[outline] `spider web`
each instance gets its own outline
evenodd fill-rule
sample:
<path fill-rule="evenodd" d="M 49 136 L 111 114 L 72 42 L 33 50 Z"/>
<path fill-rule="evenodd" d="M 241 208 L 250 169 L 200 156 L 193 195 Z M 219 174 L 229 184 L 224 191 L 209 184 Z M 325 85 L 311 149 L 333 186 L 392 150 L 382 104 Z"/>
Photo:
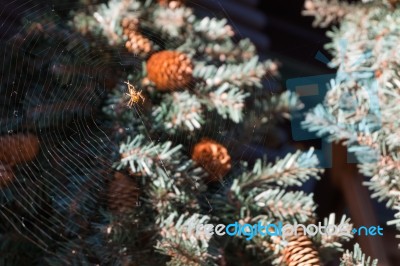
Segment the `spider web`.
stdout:
<path fill-rule="evenodd" d="M 113 163 L 119 159 L 118 148 L 119 139 L 115 139 L 115 131 L 124 131 L 124 135 L 135 134 L 135 126 L 119 128 L 114 124 L 105 122 L 102 110 L 106 100 L 113 92 L 107 89 L 108 83 L 116 83 L 114 87 L 122 93 L 127 92 L 126 83 L 130 74 L 141 71 L 137 58 L 131 54 L 114 54 L 102 47 L 105 56 L 112 56 L 106 60 L 97 54 L 93 54 L 84 39 L 59 23 L 53 24 L 52 19 L 46 19 L 56 17 L 60 21 L 54 11 L 40 5 L 35 6 L 32 0 L 32 8 L 28 8 L 21 16 L 27 18 L 26 27 L 30 29 L 30 34 L 26 34 L 24 30 L 17 32 L 10 28 L 6 31 L 14 31 L 13 37 L 2 44 L 1 51 L 2 56 L 0 93 L 1 101 L 0 129 L 2 135 L 24 134 L 28 132 L 35 134 L 40 141 L 40 153 L 33 161 L 16 165 L 13 169 L 15 178 L 11 184 L 0 189 L 0 237 L 5 247 L 26 241 L 27 261 L 30 257 L 29 252 L 43 252 L 44 257 L 50 254 L 57 256 L 53 246 L 62 246 L 69 248 L 71 239 L 82 239 L 86 237 L 85 230 L 101 220 L 99 204 L 107 200 L 107 184 L 113 177 Z M 213 126 L 201 131 L 201 135 L 210 137 L 222 141 L 227 148 L 233 152 L 233 168 L 237 167 L 240 160 L 252 160 L 265 154 L 264 149 L 236 137 L 241 128 L 237 129 L 230 127 L 228 122 L 215 113 L 207 113 L 206 118 Z M 124 112 L 130 112 L 139 119 L 149 142 L 158 143 L 164 132 L 155 132 L 146 121 L 142 106 L 139 102 L 130 109 L 125 106 Z M 251 132 L 247 132 L 247 140 L 256 138 L 257 122 L 264 116 L 260 114 L 254 120 L 245 122 L 253 124 Z M 195 140 L 172 136 L 169 140 L 175 144 L 184 143 L 188 146 L 193 146 Z M 230 185 L 229 179 L 215 186 L 211 193 L 217 193 Z M 111 74 L 113 68 L 118 68 L 126 79 L 116 79 Z M 14 262 L 0 255 L 0 259 L 7 265 L 16 265 Z M 211 11 L 198 4 L 193 3 L 198 9 L 216 15 Z M 209 198 L 206 194 L 204 199 L 212 211 Z M 259 142 L 266 142 L 265 137 L 257 137 Z M 68 262 L 69 264 L 80 265 L 80 261 Z M 124 101 L 128 102 L 130 97 L 123 97 Z M 227 14 L 221 5 L 221 13 Z M 28 262 L 40 264 L 43 261 Z M 70 8 L 66 4 L 64 12 Z M 36 25 L 35 20 L 43 21 Z M 73 252 L 80 252 L 72 248 Z M 154 34 L 154 39 L 159 38 Z"/>

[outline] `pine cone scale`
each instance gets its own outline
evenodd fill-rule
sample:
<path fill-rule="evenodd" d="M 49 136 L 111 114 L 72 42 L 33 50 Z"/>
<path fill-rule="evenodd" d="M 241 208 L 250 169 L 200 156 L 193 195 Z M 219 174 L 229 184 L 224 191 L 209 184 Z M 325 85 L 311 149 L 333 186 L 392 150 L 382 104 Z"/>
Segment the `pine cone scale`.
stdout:
<path fill-rule="evenodd" d="M 141 56 L 147 56 L 151 52 L 152 48 L 152 42 L 141 33 L 139 27 L 139 20 L 136 18 L 129 18 L 127 17 L 121 20 L 121 25 L 123 29 L 123 34 L 127 39 L 125 46 L 128 51 L 134 54 Z"/>
<path fill-rule="evenodd" d="M 231 169 L 231 158 L 226 148 L 222 145 L 212 140 L 207 139 L 203 139 L 198 143 L 196 144 L 193 150 L 192 156 L 192 160 L 199 164 L 208 172 L 209 176 L 209 182 L 213 182 L 221 180 Z"/>
<path fill-rule="evenodd" d="M 318 253 L 313 243 L 310 238 L 305 235 L 302 229 L 299 229 L 297 235 L 290 236 L 287 241 L 289 241 L 285 247 L 282 252 L 283 260 L 287 266 L 292 266 L 321 265 Z"/>
<path fill-rule="evenodd" d="M 162 91 L 182 89 L 186 87 L 191 83 L 193 78 L 192 75 L 193 65 L 189 57 L 182 53 L 175 51 L 162 51 L 152 55 L 147 62 L 147 76 L 150 81 L 154 82 L 158 90 Z"/>

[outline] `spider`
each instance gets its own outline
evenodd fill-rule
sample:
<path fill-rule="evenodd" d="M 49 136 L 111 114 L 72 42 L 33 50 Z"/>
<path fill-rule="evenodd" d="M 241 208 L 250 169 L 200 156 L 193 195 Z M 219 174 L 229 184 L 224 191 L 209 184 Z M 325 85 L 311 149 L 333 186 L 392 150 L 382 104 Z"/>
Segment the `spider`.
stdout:
<path fill-rule="evenodd" d="M 128 107 L 132 107 L 133 105 L 138 103 L 140 100 L 141 99 L 144 104 L 145 99 L 142 94 L 142 91 L 136 91 L 135 87 L 128 82 L 130 81 L 126 82 L 125 82 L 128 86 L 128 93 L 126 93 L 130 98 L 130 99 L 127 105 Z"/>

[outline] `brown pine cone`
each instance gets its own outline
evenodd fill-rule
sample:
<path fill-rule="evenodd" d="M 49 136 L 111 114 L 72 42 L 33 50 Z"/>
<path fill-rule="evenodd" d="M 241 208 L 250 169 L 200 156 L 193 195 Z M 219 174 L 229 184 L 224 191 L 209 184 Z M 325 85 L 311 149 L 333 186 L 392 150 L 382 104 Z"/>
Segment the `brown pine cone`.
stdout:
<path fill-rule="evenodd" d="M 14 174 L 10 166 L 0 162 L 0 188 L 6 187 L 8 184 L 12 182 L 14 178 Z"/>
<path fill-rule="evenodd" d="M 176 8 L 184 6 L 185 2 L 184 0 L 158 0 L 158 3 L 163 6 L 166 7 L 173 8 L 171 9 Z"/>
<path fill-rule="evenodd" d="M 108 197 L 108 204 L 109 208 L 113 213 L 118 214 L 128 214 L 133 212 L 137 205 L 139 198 L 139 190 L 137 186 L 136 182 L 126 175 L 119 172 L 115 172 L 114 178 L 111 182 L 109 186 Z"/>
<path fill-rule="evenodd" d="M 11 166 L 20 163 L 29 161 L 35 158 L 39 151 L 39 140 L 35 135 L 31 134 L 16 134 L 14 135 L 0 136 L 0 161 Z"/>
<path fill-rule="evenodd" d="M 231 158 L 226 148 L 222 145 L 212 140 L 208 139 L 203 139 L 198 143 L 196 144 L 193 150 L 192 155 L 192 160 L 202 166 L 209 174 L 207 182 L 214 182 L 221 181 L 224 176 L 228 173 L 231 168 Z"/>
<path fill-rule="evenodd" d="M 126 17 L 121 20 L 121 25 L 123 29 L 123 35 L 129 36 L 130 33 L 138 31 L 139 27 L 139 20 L 136 18 L 135 18 Z"/>
<path fill-rule="evenodd" d="M 288 266 L 308 266 L 321 265 L 319 258 L 319 255 L 312 242 L 308 236 L 304 235 L 303 229 L 299 227 L 297 235 L 290 236 L 287 240 L 288 243 L 282 252 L 283 258 L 284 263 Z"/>
<path fill-rule="evenodd" d="M 152 42 L 147 38 L 140 33 L 138 32 L 131 32 L 128 37 L 128 39 L 125 45 L 125 46 L 129 52 L 136 54 L 140 56 L 145 56 L 149 54 L 152 49 Z"/>
<path fill-rule="evenodd" d="M 192 62 L 188 56 L 182 53 L 175 51 L 169 51 L 165 50 L 165 51 L 158 52 L 152 55 L 147 62 L 147 77 L 150 81 L 154 82 L 156 86 L 160 91 L 175 90 L 183 88 L 189 85 L 193 78 L 192 76 L 193 66 Z"/>
<path fill-rule="evenodd" d="M 123 35 L 128 38 L 125 44 L 125 46 L 129 52 L 136 54 L 140 56 L 147 56 L 152 49 L 152 42 L 147 38 L 140 33 L 139 26 L 139 20 L 136 18 L 132 18 L 126 17 L 121 20 L 121 25 L 123 29 Z"/>

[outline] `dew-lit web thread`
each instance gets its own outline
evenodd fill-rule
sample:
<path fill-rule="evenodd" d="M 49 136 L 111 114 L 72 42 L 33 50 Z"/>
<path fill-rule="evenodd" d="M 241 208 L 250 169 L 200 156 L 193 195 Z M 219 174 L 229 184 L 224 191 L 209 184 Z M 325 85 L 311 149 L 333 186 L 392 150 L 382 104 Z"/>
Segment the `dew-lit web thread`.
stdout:
<path fill-rule="evenodd" d="M 15 225 L 11 223 L 12 226 L 18 231 L 19 231 Z M 23 206 L 25 205 L 23 204 L 21 204 L 21 208 L 22 207 L 26 210 Z M 13 182 L 19 182 L 19 180 L 17 179 Z M 7 208 L 7 207 L 3 205 L 3 207 L 2 205 L 3 209 L 6 208 Z M 13 213 L 8 209 L 7 209 L 10 213 L 11 212 L 12 215 Z M 23 200 L 25 200 L 25 199 L 26 198 L 22 197 Z M 6 219 L 9 220 L 7 216 L 6 215 Z M 27 194 L 24 190 L 25 194 L 30 195 L 28 194 Z M 28 200 L 25 201 L 27 201 L 28 204 Z M 36 226 L 36 224 L 33 225 Z M 4 64 L 3 67 L 4 69 Z M 28 212 L 29 214 L 29 209 Z M 2 214 L 4 215 L 3 212 Z M 20 185 L 19 183 L 18 185 Z"/>
<path fill-rule="evenodd" d="M 161 158 L 160 154 L 156 151 L 158 160 L 159 160 L 163 170 L 164 170 L 164 172 L 169 178 L 173 178 L 169 175 L 168 171 L 169 172 L 166 168 L 164 164 L 164 162 Z M 150 140 L 151 142 L 155 144 L 156 143 L 151 136 L 149 131 L 146 126 L 142 118 L 141 121 L 141 122 L 145 130 L 147 136 Z M 138 107 L 134 106 L 133 107 L 133 108 L 138 116 L 139 117 L 141 117 L 143 115 L 140 111 Z M 195 184 L 194 180 L 193 182 L 192 180 L 193 184 Z"/>
<path fill-rule="evenodd" d="M 35 200 L 31 200 L 31 196 L 38 196 L 36 193 L 36 189 L 33 189 L 29 192 L 24 189 L 21 182 L 17 177 L 12 184 L 13 188 L 17 184 L 20 190 L 17 189 L 16 194 L 20 194 L 13 200 L 17 202 L 21 202 L 19 204 L 24 213 L 26 213 L 32 221 L 31 225 L 40 231 L 41 235 L 34 235 L 35 240 L 31 237 L 27 237 L 32 241 L 35 242 L 38 246 L 46 250 L 47 250 L 47 244 L 40 237 L 48 237 L 51 241 L 52 237 L 43 231 L 46 230 L 47 232 L 51 231 L 51 233 L 58 233 L 51 227 L 41 228 L 40 225 L 44 225 L 44 223 L 32 213 L 29 209 L 25 207 L 25 204 L 29 205 L 32 204 L 31 207 L 36 208 L 41 211 L 46 206 L 39 205 Z M 55 139 L 51 134 L 47 141 L 41 141 L 41 147 L 42 153 L 45 157 L 50 156 L 46 159 L 50 160 L 54 158 L 52 156 L 55 151 L 52 147 L 45 146 L 50 142 L 55 142 L 59 141 L 55 135 Z M 78 123 L 75 124 L 79 127 L 77 133 L 86 136 L 88 136 L 91 142 L 96 142 L 97 141 L 94 137 L 99 134 L 94 135 L 95 133 L 84 123 L 82 123 L 78 118 Z M 9 216 L 14 216 L 16 221 L 20 218 L 12 211 L 3 204 L 2 210 L 7 210 L 8 214 L 3 211 L 1 213 L 14 229 L 22 235 L 26 236 L 19 227 L 10 220 Z M 45 180 L 44 179 L 42 183 L 39 178 L 34 182 L 38 183 L 38 188 L 42 186 L 45 187 L 47 186 L 52 187 L 60 186 L 58 193 L 62 193 L 62 189 L 66 190 L 67 188 L 55 179 L 51 180 L 55 183 L 50 183 Z M 71 169 L 65 169 L 70 170 L 68 174 L 71 175 L 77 174 L 73 167 L 77 167 L 84 166 L 78 161 L 73 162 L 73 164 L 65 164 L 65 161 L 62 163 Z M 59 216 L 63 216 L 56 208 L 52 208 L 46 203 L 43 205 L 48 205 L 56 214 L 48 214 L 52 219 L 56 218 L 55 222 L 61 223 L 63 222 L 55 217 Z M 64 147 L 61 147 L 59 152 L 67 154 L 64 158 L 65 159 L 71 155 L 71 151 L 68 146 L 69 145 L 64 145 Z M 17 168 L 22 168 L 22 171 L 25 171 L 27 177 L 29 177 L 30 172 L 35 172 L 29 167 L 22 165 Z M 53 169 L 47 169 L 40 166 L 41 162 L 37 162 L 39 168 L 45 172 L 49 171 L 50 173 Z M 91 146 L 84 143 L 79 148 L 90 150 Z M 66 134 L 64 126 L 60 132 L 58 127 L 56 134 L 59 133 Z M 26 84 L 28 79 L 24 79 L 22 87 L 27 87 L 31 84 Z M 106 150 L 103 155 L 104 158 L 107 158 L 106 155 L 109 154 Z M 101 137 L 97 136 L 98 140 L 104 143 Z M 63 194 L 68 197 L 74 196 L 72 195 Z M 78 179 L 78 184 L 75 184 L 76 188 L 78 188 L 79 181 Z M 68 240 L 66 237 L 62 237 L 63 240 Z M 102 154 L 97 151 L 97 156 Z M 6 199 L 5 199 L 7 204 L 7 195 L 5 195 Z M 93 117 L 91 115 L 91 120 L 94 121 Z M 17 127 L 14 131 L 19 131 Z M 56 169 L 55 168 L 56 173 L 60 169 Z M 110 167 L 111 162 L 107 163 Z M 87 169 L 87 171 L 94 170 L 92 169 Z M 80 86 L 79 82 L 76 86 Z M 62 116 L 60 120 L 64 120 Z M 91 144 L 93 148 L 96 146 Z M 74 181 L 72 177 L 70 181 Z M 24 195 L 18 193 L 22 192 Z M 72 162 L 71 158 L 68 159 Z M 98 182 L 93 183 L 96 185 Z M 25 61 L 25 58 L 21 59 Z M 3 70 L 4 68 L 4 62 L 3 64 Z M 13 71 L 10 68 L 9 71 Z M 21 82 L 19 79 L 17 82 Z M 77 142 L 75 139 L 75 145 Z M 49 147 L 51 150 L 47 150 Z M 46 155 L 44 151 L 44 150 L 46 150 Z M 52 188 L 52 189 L 54 193 L 54 188 Z M 48 77 L 44 80 L 46 81 Z M 93 173 L 94 175 L 98 173 Z M 49 75 L 49 72 L 46 74 Z M 69 100 L 68 98 L 65 100 Z M 13 75 L 16 76 L 16 74 Z M 73 95 L 70 96 L 73 97 Z M 104 147 L 107 148 L 107 146 Z"/>

